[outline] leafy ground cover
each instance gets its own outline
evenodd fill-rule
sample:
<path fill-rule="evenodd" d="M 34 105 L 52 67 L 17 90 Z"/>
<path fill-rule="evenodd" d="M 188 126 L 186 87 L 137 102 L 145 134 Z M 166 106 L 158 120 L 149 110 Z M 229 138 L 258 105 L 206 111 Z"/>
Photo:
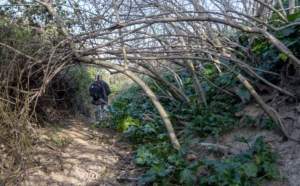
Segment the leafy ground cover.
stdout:
<path fill-rule="evenodd" d="M 190 105 L 166 99 L 163 95 L 162 88 L 158 87 L 153 81 L 149 80 L 148 83 L 153 90 L 159 95 L 161 101 L 171 115 L 172 120 L 182 144 L 182 148 L 179 152 L 173 149 L 160 119 L 154 108 L 147 98 L 137 86 L 133 86 L 119 94 L 112 103 L 111 111 L 114 127 L 120 131 L 123 131 L 125 136 L 135 145 L 136 151 L 135 160 L 136 164 L 147 169 L 144 175 L 140 177 L 139 182 L 141 184 L 176 185 L 180 184 L 189 185 L 257 185 L 264 180 L 278 178 L 279 173 L 276 166 L 276 156 L 262 138 L 258 138 L 254 143 L 250 145 L 247 151 L 231 156 L 219 156 L 215 158 L 200 159 L 196 158 L 190 160 L 189 156 L 190 146 L 196 138 L 202 141 L 209 137 L 217 138 L 224 133 L 240 126 L 240 118 L 235 114 L 242 106 L 240 103 L 241 98 L 249 101 L 250 97 L 241 86 L 236 96 L 230 96 L 225 94 L 218 89 L 210 85 L 207 81 L 203 80 L 208 98 L 208 107 L 200 107 L 196 104 Z M 228 89 L 238 85 L 232 74 L 224 74 L 220 76 L 213 72 L 213 67 L 209 66 L 205 68 L 208 79 L 220 87 Z M 184 83 L 185 92 L 192 100 L 195 96 L 191 87 L 192 86 L 191 79 L 184 73 L 180 75 Z M 172 77 L 166 76 L 170 81 L 172 81 Z"/>

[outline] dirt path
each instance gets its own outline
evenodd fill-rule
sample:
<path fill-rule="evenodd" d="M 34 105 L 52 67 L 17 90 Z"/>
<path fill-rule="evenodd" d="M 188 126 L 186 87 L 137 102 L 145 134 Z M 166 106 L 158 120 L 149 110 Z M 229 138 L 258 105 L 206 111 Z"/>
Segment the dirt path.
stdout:
<path fill-rule="evenodd" d="M 35 186 L 60 186 L 101 185 L 136 185 L 135 181 L 137 169 L 134 166 L 132 159 L 133 154 L 129 144 L 120 141 L 120 134 L 108 129 L 94 130 L 86 124 L 87 121 L 76 119 L 70 119 L 64 122 L 66 124 L 63 128 L 59 127 L 49 129 L 44 129 L 42 137 L 34 156 L 34 166 L 27 171 L 26 175 L 26 179 L 22 185 Z"/>

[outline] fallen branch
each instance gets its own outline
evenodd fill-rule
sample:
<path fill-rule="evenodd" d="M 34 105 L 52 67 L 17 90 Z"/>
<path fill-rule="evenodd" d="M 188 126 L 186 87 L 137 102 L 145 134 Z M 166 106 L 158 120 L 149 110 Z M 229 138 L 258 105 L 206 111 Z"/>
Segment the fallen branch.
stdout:
<path fill-rule="evenodd" d="M 237 77 L 241 83 L 247 88 L 250 93 L 261 107 L 272 120 L 278 125 L 281 130 L 282 134 L 289 139 L 298 142 L 300 142 L 300 140 L 292 138 L 288 133 L 279 115 L 276 111 L 276 110 L 271 107 L 265 103 L 261 97 L 258 94 L 253 87 L 245 77 L 240 74 L 239 73 Z"/>

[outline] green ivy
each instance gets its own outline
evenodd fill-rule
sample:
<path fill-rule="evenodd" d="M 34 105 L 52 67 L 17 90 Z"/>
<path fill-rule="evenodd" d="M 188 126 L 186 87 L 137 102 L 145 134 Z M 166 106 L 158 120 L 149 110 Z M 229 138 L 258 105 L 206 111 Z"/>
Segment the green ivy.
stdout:
<path fill-rule="evenodd" d="M 200 185 L 216 185 L 229 186 L 233 185 L 240 186 L 246 186 L 259 185 L 263 179 L 276 179 L 280 178 L 279 172 L 276 163 L 277 157 L 271 150 L 270 146 L 264 142 L 262 137 L 259 137 L 254 143 L 247 151 L 235 156 L 222 160 L 204 160 L 203 165 L 207 170 L 209 172 L 208 176 L 204 176 L 200 178 Z"/>
<path fill-rule="evenodd" d="M 180 134 L 179 137 L 182 148 L 181 152 L 174 151 L 171 145 L 165 128 L 155 108 L 148 98 L 139 87 L 133 85 L 119 94 L 113 101 L 111 112 L 115 128 L 119 128 L 124 121 L 128 121 L 126 127 L 122 128 L 124 135 L 136 146 L 136 154 L 135 161 L 137 165 L 145 168 L 145 174 L 140 177 L 139 184 L 144 185 L 150 184 L 163 185 L 249 185 L 258 183 L 264 179 L 272 179 L 276 173 L 275 158 L 267 145 L 258 139 L 253 146 L 246 152 L 232 157 L 220 160 L 208 160 L 202 161 L 198 160 L 191 162 L 186 160 L 189 145 L 194 138 L 202 139 L 211 136 L 217 137 L 239 126 L 239 118 L 234 114 L 241 109 L 240 100 L 244 104 L 250 101 L 250 94 L 239 83 L 232 72 L 219 74 L 213 65 L 205 65 L 204 70 L 204 74 L 205 78 L 199 76 L 207 96 L 208 106 L 204 107 L 196 103 L 197 96 L 193 87 L 192 79 L 187 71 L 181 71 L 179 74 L 182 82 L 183 90 L 192 102 L 189 104 L 181 103 L 178 101 L 171 101 L 165 97 L 166 93 L 163 87 L 159 87 L 153 80 L 146 79 L 146 82 L 158 96 L 160 101 L 164 107 L 170 114 L 171 119 L 177 134 Z M 229 96 L 215 87 L 215 85 L 222 89 L 226 89 L 234 92 L 237 96 Z M 176 85 L 176 79 L 170 74 L 166 74 L 165 79 Z M 205 169 L 206 175 L 199 175 L 199 169 Z M 178 118 L 186 123 L 183 127 Z M 266 127 L 271 126 L 266 119 Z"/>

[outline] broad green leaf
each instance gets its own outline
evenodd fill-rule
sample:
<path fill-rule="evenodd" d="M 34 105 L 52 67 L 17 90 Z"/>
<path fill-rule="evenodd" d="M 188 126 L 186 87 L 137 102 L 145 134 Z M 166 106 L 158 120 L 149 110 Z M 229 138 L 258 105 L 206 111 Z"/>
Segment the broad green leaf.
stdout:
<path fill-rule="evenodd" d="M 191 186 L 195 184 L 196 180 L 196 177 L 195 177 L 193 172 L 189 169 L 188 168 L 184 169 L 182 172 L 181 170 L 180 177 L 180 181 L 182 184 Z"/>
<path fill-rule="evenodd" d="M 276 165 L 277 164 L 271 163 L 264 163 L 264 166 L 263 164 L 266 173 L 269 178 L 275 179 L 279 177 L 280 175 L 280 174 Z"/>
<path fill-rule="evenodd" d="M 242 87 L 240 87 L 237 92 L 236 92 L 239 97 L 240 97 L 243 102 L 245 102 L 249 101 L 251 96 L 250 95 L 249 91 Z"/>
<path fill-rule="evenodd" d="M 128 117 L 124 117 L 119 123 L 118 122 L 117 129 L 122 132 L 127 130 L 130 126 L 138 126 L 140 125 L 140 121 L 131 117 L 132 116 L 126 116 Z"/>
<path fill-rule="evenodd" d="M 257 175 L 258 170 L 256 164 L 252 163 L 247 163 L 243 165 L 243 169 L 244 169 L 246 175 L 250 177 L 256 177 Z"/>
<path fill-rule="evenodd" d="M 288 57 L 286 54 L 282 53 L 280 53 L 279 56 L 280 59 L 285 62 L 287 61 Z"/>

